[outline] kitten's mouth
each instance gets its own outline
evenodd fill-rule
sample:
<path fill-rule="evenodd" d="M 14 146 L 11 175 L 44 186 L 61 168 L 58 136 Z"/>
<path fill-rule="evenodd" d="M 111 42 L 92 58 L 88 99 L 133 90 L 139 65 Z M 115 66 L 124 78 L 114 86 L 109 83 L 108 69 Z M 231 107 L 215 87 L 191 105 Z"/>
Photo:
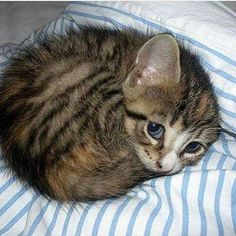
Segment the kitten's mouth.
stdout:
<path fill-rule="evenodd" d="M 160 163 L 158 166 L 157 164 L 157 168 L 156 173 L 157 171 L 158 175 L 163 176 L 167 176 L 175 174 L 181 171 L 182 168 L 181 167 L 179 164 L 177 164 L 169 169 L 167 170 L 163 170 L 165 169 L 161 166 L 163 168 L 160 168 Z"/>
<path fill-rule="evenodd" d="M 171 170 L 165 171 L 160 171 L 161 174 L 166 175 L 170 175 L 172 171 L 173 174 L 172 170 L 174 169 L 173 167 Z"/>
<path fill-rule="evenodd" d="M 178 167 L 180 166 L 176 166 L 171 169 L 172 170 L 162 172 L 164 176 L 165 175 L 171 175 L 176 174 L 180 172 L 182 168 Z"/>

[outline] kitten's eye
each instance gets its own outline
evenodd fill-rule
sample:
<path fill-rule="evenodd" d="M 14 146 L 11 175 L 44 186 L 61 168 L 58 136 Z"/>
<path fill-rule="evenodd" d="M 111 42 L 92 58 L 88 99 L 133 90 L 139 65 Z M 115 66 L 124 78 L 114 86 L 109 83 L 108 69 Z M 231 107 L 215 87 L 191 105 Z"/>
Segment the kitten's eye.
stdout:
<path fill-rule="evenodd" d="M 165 130 L 165 128 L 161 125 L 157 123 L 149 122 L 148 127 L 147 127 L 149 135 L 155 139 L 157 139 L 161 138 Z"/>
<path fill-rule="evenodd" d="M 201 145 L 199 142 L 192 142 L 188 144 L 185 149 L 185 152 L 190 153 L 194 153 L 200 149 Z"/>

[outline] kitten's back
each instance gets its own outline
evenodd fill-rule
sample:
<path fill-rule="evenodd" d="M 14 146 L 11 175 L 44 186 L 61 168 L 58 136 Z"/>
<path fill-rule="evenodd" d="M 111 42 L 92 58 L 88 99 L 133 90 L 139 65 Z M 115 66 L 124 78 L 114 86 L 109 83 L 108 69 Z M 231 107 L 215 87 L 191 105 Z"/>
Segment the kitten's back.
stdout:
<path fill-rule="evenodd" d="M 45 41 L 39 42 L 37 47 L 30 46 L 22 50 L 11 62 L 4 72 L 0 93 L 0 123 L 1 143 L 6 160 L 10 167 L 20 176 L 42 192 L 60 199 L 72 198 L 71 187 L 78 182 L 78 176 L 73 172 L 78 172 L 89 177 L 80 180 L 81 188 L 83 188 L 82 180 L 88 186 L 87 181 L 97 183 L 99 179 L 99 173 L 106 172 L 110 157 L 110 151 L 117 152 L 117 160 L 112 160 L 111 166 L 120 161 L 128 154 L 124 135 L 121 131 L 123 126 L 122 115 L 124 107 L 121 89 L 121 85 L 132 65 L 138 50 L 148 38 L 134 31 L 122 31 L 90 28 L 81 28 L 80 32 L 71 31 L 65 36 L 48 37 Z M 133 182 L 129 174 L 124 175 L 123 180 L 117 180 L 114 170 L 113 178 L 108 170 L 107 179 L 119 188 L 124 181 L 131 186 Z M 143 166 L 137 161 L 130 160 L 123 166 L 124 171 L 126 165 L 130 168 L 142 170 Z M 93 199 L 99 193 L 83 194 L 89 196 Z M 114 195 L 111 185 L 107 183 L 110 189 L 110 196 Z M 90 172 L 94 170 L 94 177 Z M 100 184 L 104 183 L 100 179 Z M 135 179 L 139 178 L 133 175 Z M 81 196 L 79 200 L 83 200 Z"/>

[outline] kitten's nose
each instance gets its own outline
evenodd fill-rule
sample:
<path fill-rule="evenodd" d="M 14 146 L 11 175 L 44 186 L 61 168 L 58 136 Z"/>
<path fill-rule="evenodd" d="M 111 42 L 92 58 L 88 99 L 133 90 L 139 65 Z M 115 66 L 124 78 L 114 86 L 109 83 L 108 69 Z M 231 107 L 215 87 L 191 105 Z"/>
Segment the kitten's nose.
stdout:
<path fill-rule="evenodd" d="M 175 168 L 177 159 L 177 154 L 173 151 L 172 151 L 167 154 L 160 160 L 156 162 L 157 169 L 161 172 L 168 172 L 172 171 Z"/>
<path fill-rule="evenodd" d="M 174 169 L 174 167 L 169 169 L 163 168 L 162 163 L 161 165 L 159 161 L 157 161 L 156 165 L 159 172 L 163 173 L 164 174 L 170 172 Z"/>

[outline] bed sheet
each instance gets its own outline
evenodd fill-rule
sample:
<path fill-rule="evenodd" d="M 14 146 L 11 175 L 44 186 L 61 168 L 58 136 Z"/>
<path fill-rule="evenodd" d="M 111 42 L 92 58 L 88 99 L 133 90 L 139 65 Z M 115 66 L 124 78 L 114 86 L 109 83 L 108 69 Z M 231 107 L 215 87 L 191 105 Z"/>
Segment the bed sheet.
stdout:
<path fill-rule="evenodd" d="M 125 235 L 156 235 L 236 235 L 236 139 L 222 134 L 217 142 L 213 145 L 199 164 L 193 167 L 188 167 L 176 175 L 152 179 L 136 187 L 125 196 L 115 200 L 100 201 L 89 204 L 72 204 L 64 205 L 54 201 L 45 199 L 26 185 L 20 184 L 16 177 L 7 172 L 4 163 L 0 159 L 0 235 L 90 235 L 116 235 L 120 236 Z M 101 24 L 110 27 L 134 27 L 144 31 L 162 32 L 170 31 L 180 40 L 199 53 L 203 65 L 211 74 L 211 78 L 214 84 L 214 88 L 219 100 L 223 126 L 236 133 L 236 47 L 235 40 L 236 34 L 235 17 L 218 3 L 202 2 L 184 2 L 180 3 L 156 2 L 71 2 L 60 16 L 34 32 L 18 46 L 8 43 L 0 47 L 0 69 L 7 65 L 7 60 L 17 52 L 18 47 L 34 43 L 48 33 L 59 34 L 64 34 L 67 27 L 72 27 L 76 28 L 78 24 Z"/>

